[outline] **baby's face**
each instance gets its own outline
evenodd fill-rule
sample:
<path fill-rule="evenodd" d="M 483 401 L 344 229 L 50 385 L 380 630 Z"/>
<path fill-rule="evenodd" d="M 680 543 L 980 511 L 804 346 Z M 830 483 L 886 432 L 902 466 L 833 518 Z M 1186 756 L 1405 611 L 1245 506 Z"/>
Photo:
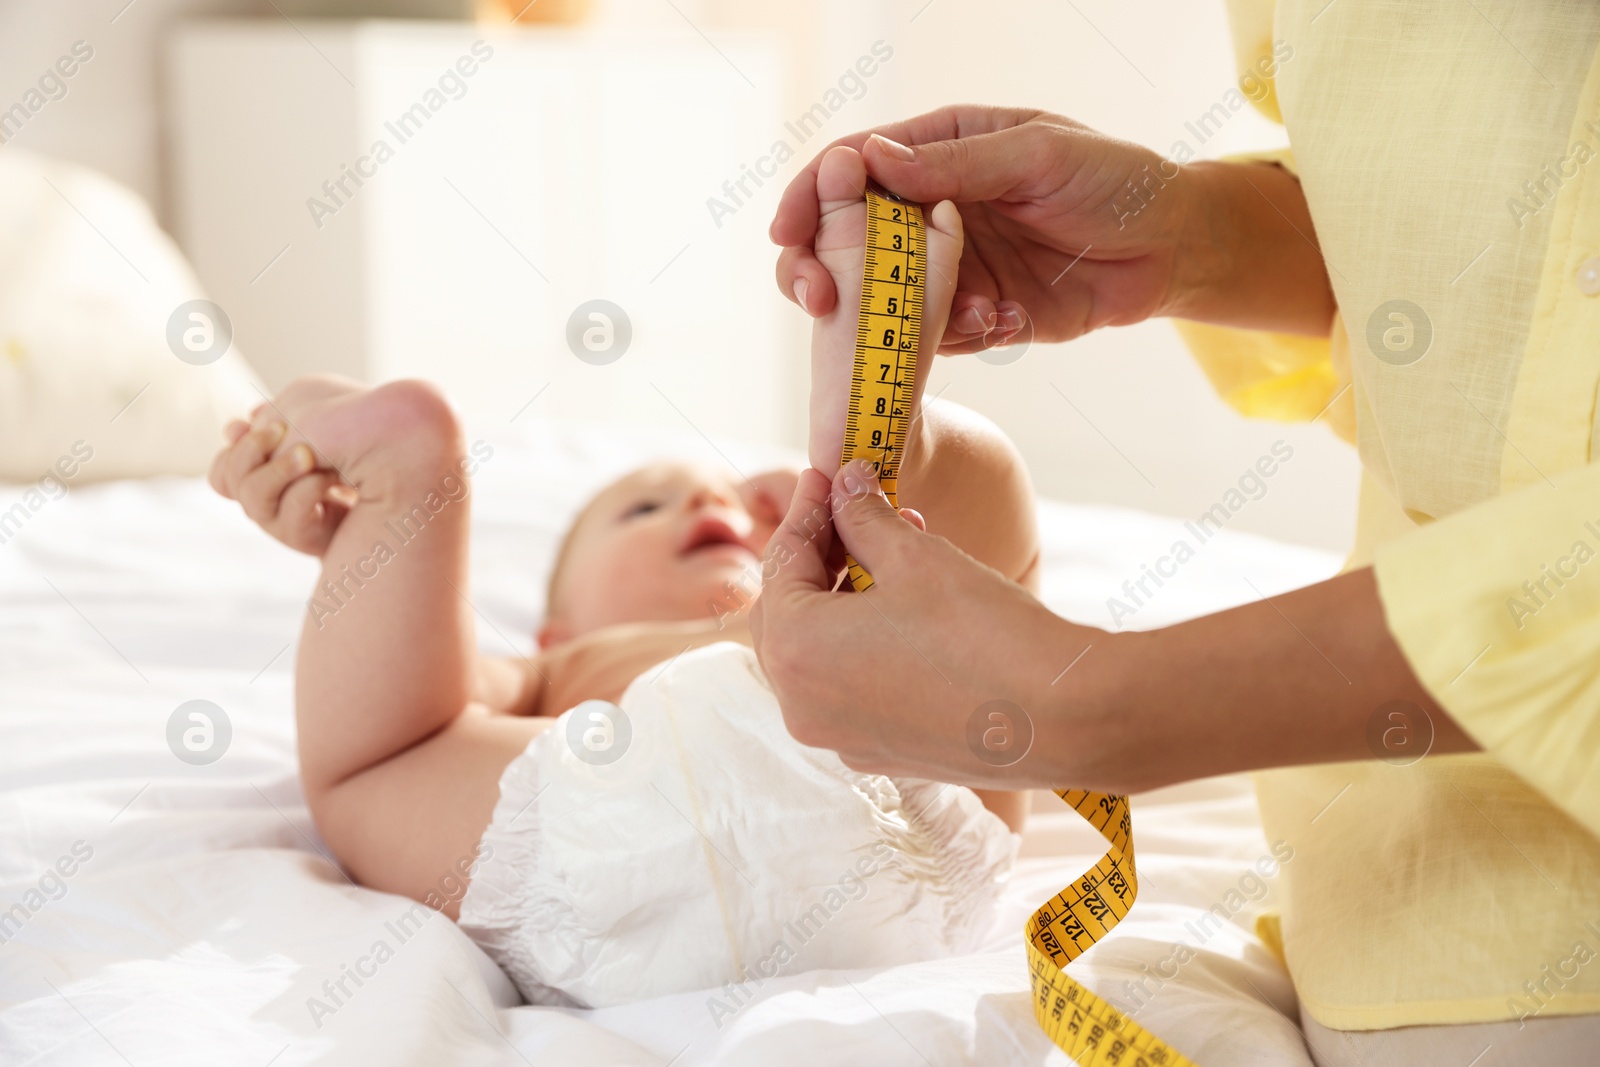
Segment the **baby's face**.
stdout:
<path fill-rule="evenodd" d="M 636 470 L 606 488 L 584 509 L 568 536 L 568 549 L 555 585 L 550 619 L 542 640 L 547 644 L 619 623 L 688 620 L 716 615 L 716 605 L 728 602 L 727 582 L 746 589 L 759 575 L 760 555 L 782 516 L 760 490 L 744 487 L 723 473 L 677 463 L 661 463 Z"/>

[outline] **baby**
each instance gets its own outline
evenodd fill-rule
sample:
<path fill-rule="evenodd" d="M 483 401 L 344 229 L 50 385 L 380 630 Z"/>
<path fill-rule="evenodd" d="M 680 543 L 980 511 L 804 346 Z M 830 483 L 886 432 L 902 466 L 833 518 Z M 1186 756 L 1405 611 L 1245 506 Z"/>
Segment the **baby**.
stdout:
<path fill-rule="evenodd" d="M 760 573 L 764 547 L 784 517 L 798 474 L 774 470 L 749 479 L 678 463 L 653 463 L 610 484 L 586 505 L 565 536 L 550 582 L 546 614 L 532 659 L 495 659 L 478 654 L 468 590 L 469 499 L 461 491 L 471 464 L 456 417 L 436 389 L 403 380 L 372 389 L 330 377 L 298 379 L 230 432 L 211 469 L 212 485 L 281 542 L 322 559 L 322 579 L 349 591 L 352 571 L 429 495 L 451 499 L 330 617 L 307 618 L 295 667 L 298 741 L 305 797 L 321 835 L 350 874 L 364 885 L 420 900 L 458 919 L 505 964 L 516 930 L 479 932 L 490 921 L 470 915 L 475 892 L 439 894 L 442 872 L 472 876 L 494 842 L 541 824 L 510 804 L 520 759 L 559 770 L 563 754 L 539 737 L 583 701 L 620 702 L 643 732 L 641 702 L 656 699 L 642 676 L 672 670 L 687 677 L 740 676 L 719 690 L 727 702 L 758 701 L 764 685 L 748 647 L 690 652 L 722 641 L 750 645 L 743 609 Z M 948 403 L 920 404 L 922 374 L 899 482 L 902 515 L 1029 588 L 1035 585 L 1038 545 L 1030 486 L 1016 451 L 990 423 Z M 818 258 L 839 286 L 839 308 L 814 324 L 809 459 L 829 475 L 838 468 L 848 404 L 866 226 L 865 169 L 854 150 L 839 147 L 824 158 L 819 175 Z M 945 329 L 962 243 L 960 215 L 947 201 L 928 213 L 929 264 L 919 365 L 925 367 Z M 935 846 L 993 852 L 992 844 L 972 843 L 1002 825 L 976 807 L 967 791 L 937 786 L 947 839 Z M 851 797 L 892 791 L 844 768 L 833 754 L 804 749 L 801 781 L 849 780 Z M 910 783 L 867 813 L 873 825 L 899 825 L 907 849 L 930 848 L 911 815 L 894 815 L 915 791 Z M 982 803 L 1015 831 L 1022 827 L 1025 794 L 988 793 Z M 591 987 L 531 978 L 507 965 L 531 999 L 531 986 L 555 985 L 569 1004 L 596 1000 Z M 774 713 L 762 750 L 794 746 Z M 502 875 L 509 892 L 541 871 L 519 868 Z M 505 911 L 504 925 L 531 922 L 525 909 Z M 680 700 L 676 716 L 703 715 Z"/>

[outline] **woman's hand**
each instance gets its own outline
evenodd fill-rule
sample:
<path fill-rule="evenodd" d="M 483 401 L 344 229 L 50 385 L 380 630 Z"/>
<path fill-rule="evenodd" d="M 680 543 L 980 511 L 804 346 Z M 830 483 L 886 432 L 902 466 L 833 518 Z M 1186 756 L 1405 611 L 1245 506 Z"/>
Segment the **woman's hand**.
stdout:
<path fill-rule="evenodd" d="M 754 647 L 778 696 L 790 732 L 803 743 L 836 750 L 849 765 L 865 771 L 954 782 L 978 788 L 1074 787 L 1121 794 L 1229 772 L 1381 757 L 1371 735 L 1373 721 L 1398 705 L 1407 709 L 1417 751 L 1441 754 L 1474 751 L 1478 746 L 1439 706 L 1415 676 L 1389 632 L 1371 568 L 1157 631 L 1108 633 L 1057 618 L 1018 586 L 900 516 L 877 491 L 871 473 L 851 464 L 831 484 L 816 471 L 804 471 L 789 516 L 771 544 L 764 569 L 771 576 L 751 613 Z M 866 593 L 834 592 L 834 534 L 876 580 Z"/>
<path fill-rule="evenodd" d="M 1019 340 L 1066 341 L 1098 328 L 1167 315 L 1291 332 L 1326 333 L 1333 314 L 1332 297 L 1303 196 L 1294 177 L 1271 165 L 1214 163 L 1178 165 L 1139 145 L 1106 136 L 1064 117 L 1038 111 L 961 105 L 835 141 L 860 150 L 871 178 L 898 195 L 930 204 L 949 198 L 960 208 L 966 236 L 954 306 L 940 346 L 943 354 L 971 352 Z M 812 252 L 818 221 L 817 175 L 825 149 L 787 187 L 770 230 L 773 241 L 785 247 L 777 266 L 778 288 L 815 317 L 828 313 L 837 303 L 836 285 Z"/>
<path fill-rule="evenodd" d="M 836 750 L 850 766 L 871 772 L 922 777 L 993 789 L 1044 787 L 1059 781 L 1071 745 L 1048 710 L 1069 687 L 1051 687 L 1075 656 L 1107 635 L 1059 620 L 1026 591 L 940 537 L 923 533 L 915 517 L 896 513 L 858 463 L 844 468 L 833 485 L 814 469 L 803 472 L 788 519 L 770 543 L 763 571 L 770 576 L 751 613 L 753 643 L 793 735 L 804 744 Z M 834 592 L 835 530 L 877 583 L 867 593 Z M 1087 703 L 1075 710 L 1077 739 L 1089 748 L 1093 709 Z"/>

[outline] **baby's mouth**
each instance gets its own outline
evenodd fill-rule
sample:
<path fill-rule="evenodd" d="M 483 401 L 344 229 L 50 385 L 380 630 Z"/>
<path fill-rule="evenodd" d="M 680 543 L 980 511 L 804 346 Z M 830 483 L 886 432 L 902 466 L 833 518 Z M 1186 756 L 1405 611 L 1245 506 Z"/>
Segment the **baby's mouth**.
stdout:
<path fill-rule="evenodd" d="M 704 554 L 717 554 L 722 555 L 737 554 L 748 558 L 755 556 L 734 528 L 724 520 L 714 517 L 706 517 L 696 522 L 691 528 L 680 549 L 680 556 L 685 557 Z"/>

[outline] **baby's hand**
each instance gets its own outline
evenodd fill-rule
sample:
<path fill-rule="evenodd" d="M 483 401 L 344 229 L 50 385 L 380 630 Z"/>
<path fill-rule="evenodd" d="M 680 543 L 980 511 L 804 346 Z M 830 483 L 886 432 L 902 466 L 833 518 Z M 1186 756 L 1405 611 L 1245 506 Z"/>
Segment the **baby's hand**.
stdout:
<path fill-rule="evenodd" d="M 816 258 L 833 277 L 839 298 L 834 310 L 814 321 L 812 341 L 809 458 L 812 467 L 830 476 L 839 468 L 850 401 L 867 226 L 865 163 L 855 149 L 840 145 L 824 155 L 818 174 L 819 222 L 814 246 Z M 943 201 L 925 214 L 928 262 L 911 418 L 915 420 L 926 378 L 927 367 L 944 332 L 952 302 L 963 243 L 962 217 L 952 202 Z"/>
<path fill-rule="evenodd" d="M 326 460 L 321 460 L 295 427 L 303 428 L 309 422 L 322 422 L 318 411 L 330 402 L 367 392 L 364 387 L 334 379 L 304 378 L 293 382 L 273 400 L 254 409 L 251 423 L 236 419 L 224 430 L 228 443 L 215 456 L 209 472 L 209 483 L 222 496 L 240 503 L 247 516 L 288 547 L 321 558 L 358 494 Z"/>

